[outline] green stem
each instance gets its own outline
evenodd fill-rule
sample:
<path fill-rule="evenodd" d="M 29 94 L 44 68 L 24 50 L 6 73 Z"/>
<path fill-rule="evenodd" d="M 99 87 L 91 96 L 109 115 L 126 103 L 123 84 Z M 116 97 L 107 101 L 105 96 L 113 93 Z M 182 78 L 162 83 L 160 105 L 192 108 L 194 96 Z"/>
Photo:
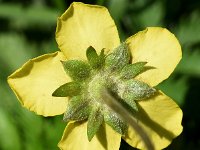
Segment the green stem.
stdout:
<path fill-rule="evenodd" d="M 102 98 L 107 106 L 111 108 L 118 116 L 129 124 L 139 135 L 143 141 L 147 149 L 148 150 L 154 150 L 154 147 L 150 139 L 143 129 L 138 125 L 135 119 L 126 109 L 126 108 L 123 107 L 114 97 L 109 94 L 108 90 L 104 89 L 105 90 L 102 90 L 101 94 Z"/>

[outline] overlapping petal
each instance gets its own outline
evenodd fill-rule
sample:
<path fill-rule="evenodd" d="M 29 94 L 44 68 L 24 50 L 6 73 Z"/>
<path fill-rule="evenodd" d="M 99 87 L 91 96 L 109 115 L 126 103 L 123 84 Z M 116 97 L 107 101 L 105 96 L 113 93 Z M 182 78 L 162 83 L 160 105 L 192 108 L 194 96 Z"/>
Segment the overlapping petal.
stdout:
<path fill-rule="evenodd" d="M 69 123 L 66 128 L 65 130 L 62 138 L 58 145 L 61 150 L 118 150 L 120 146 L 121 136 L 121 135 L 115 132 L 111 127 L 107 125 L 103 126 L 102 125 L 97 133 L 90 142 L 88 141 L 87 134 L 87 122 L 76 122 L 74 123 Z"/>
<path fill-rule="evenodd" d="M 139 101 L 139 110 L 138 114 L 136 118 L 138 119 L 138 124 L 144 129 L 154 145 L 155 145 L 155 149 L 162 149 L 167 146 L 171 143 L 172 139 L 179 135 L 182 131 L 181 120 L 182 122 L 182 111 L 174 101 L 165 95 L 161 92 L 160 91 L 157 95 L 150 99 L 149 100 Z M 124 139 L 127 143 L 134 147 L 141 149 L 145 149 L 144 145 L 142 141 L 138 135 L 137 132 L 130 128 L 129 127 L 127 136 Z"/>
<path fill-rule="evenodd" d="M 69 78 L 64 71 L 61 63 L 60 60 L 64 60 L 66 59 L 64 55 L 60 52 L 54 52 L 56 53 L 48 54 L 30 60 L 21 67 L 23 68 L 18 69 L 18 70 L 8 77 L 8 83 L 15 93 L 22 105 L 30 110 L 35 112 L 40 115 L 47 116 L 52 116 L 64 113 L 66 109 L 68 98 L 52 97 L 52 93 L 61 85 L 67 82 L 69 82 Z"/>
<path fill-rule="evenodd" d="M 129 46 L 132 56 L 132 63 L 140 61 L 144 61 L 148 62 L 147 66 L 151 66 L 156 68 L 155 69 L 151 69 L 139 75 L 137 78 L 138 79 L 147 83 L 152 86 L 155 86 L 168 77 L 173 71 L 180 60 L 182 55 L 181 48 L 179 43 L 175 36 L 166 29 L 157 27 L 150 27 L 145 30 L 138 33 L 128 38 L 126 42 L 130 45 Z"/>
<path fill-rule="evenodd" d="M 120 42 L 117 29 L 114 22 L 106 8 L 101 6 L 84 4 L 83 3 L 75 2 L 76 3 L 72 3 L 65 13 L 58 19 L 56 34 L 56 40 L 60 49 L 64 53 L 66 57 L 70 59 L 73 58 L 86 59 L 85 53 L 86 49 L 90 46 L 94 47 L 98 52 L 102 49 L 105 48 L 111 50 L 116 47 L 120 44 Z"/>

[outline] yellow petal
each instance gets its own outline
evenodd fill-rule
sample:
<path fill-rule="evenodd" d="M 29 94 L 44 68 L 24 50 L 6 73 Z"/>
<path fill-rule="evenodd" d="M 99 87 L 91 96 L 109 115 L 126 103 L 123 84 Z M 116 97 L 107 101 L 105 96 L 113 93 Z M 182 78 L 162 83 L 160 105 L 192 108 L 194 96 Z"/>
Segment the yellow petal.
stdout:
<path fill-rule="evenodd" d="M 84 4 L 79 2 L 75 2 L 70 5 L 70 6 L 66 11 L 58 20 L 56 34 L 56 39 L 59 47 L 66 57 L 70 59 L 73 58 L 78 58 L 85 59 L 86 57 L 85 52 L 86 54 L 86 50 L 89 46 L 93 46 L 98 52 L 102 49 L 104 48 L 108 49 L 112 49 L 118 46 L 120 42 L 117 29 L 114 22 L 106 8 L 101 6 Z"/>
<path fill-rule="evenodd" d="M 166 79 L 173 71 L 180 60 L 182 56 L 182 53 L 180 45 L 178 41 L 175 36 L 166 29 L 157 27 L 150 27 L 145 30 L 140 32 L 132 36 L 127 39 L 127 43 L 129 43 L 129 47 L 131 51 L 132 57 L 132 63 L 140 61 L 144 61 L 148 62 L 147 66 L 151 66 L 156 68 L 152 69 L 145 72 L 140 75 L 136 78 L 147 83 L 152 86 L 154 86 L 158 84 L 162 81 Z"/>
<path fill-rule="evenodd" d="M 97 133 L 90 142 L 88 141 L 87 134 L 87 122 L 76 122 L 74 123 L 69 123 L 66 128 L 65 130 L 62 138 L 58 145 L 61 150 L 118 150 L 120 146 L 121 139 L 121 135 L 115 132 L 111 127 L 107 125 L 103 126 L 102 125 Z"/>
<path fill-rule="evenodd" d="M 21 67 L 23 68 L 18 69 L 18 70 L 8 77 L 8 82 L 10 86 L 15 93 L 22 105 L 30 110 L 35 112 L 40 115 L 47 116 L 52 116 L 64 113 L 66 109 L 67 102 L 67 98 L 53 97 L 52 98 L 52 93 L 61 85 L 69 81 L 69 78 L 64 71 L 61 63 L 60 60 L 64 60 L 66 59 L 62 53 L 60 52 L 55 52 L 57 53 L 47 54 L 30 60 Z"/>
<path fill-rule="evenodd" d="M 182 122 L 182 112 L 181 110 L 175 102 L 161 92 L 159 92 L 156 96 L 148 100 L 140 101 L 138 101 L 139 105 L 139 110 L 137 118 L 138 118 L 138 124 L 144 129 L 154 145 L 156 150 L 158 149 L 162 149 L 169 145 L 171 143 L 172 139 L 179 135 L 182 131 L 181 120 Z M 145 149 L 144 145 L 137 133 L 137 132 L 130 128 L 128 130 L 128 135 L 123 139 L 132 146 L 141 149 Z"/>

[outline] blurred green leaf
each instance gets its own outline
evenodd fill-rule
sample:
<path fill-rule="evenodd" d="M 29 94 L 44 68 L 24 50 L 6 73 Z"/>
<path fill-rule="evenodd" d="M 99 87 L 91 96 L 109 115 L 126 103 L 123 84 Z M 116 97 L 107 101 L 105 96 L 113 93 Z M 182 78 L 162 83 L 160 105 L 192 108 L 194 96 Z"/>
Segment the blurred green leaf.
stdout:
<path fill-rule="evenodd" d="M 58 143 L 61 139 L 63 133 L 66 126 L 66 125 L 67 124 L 62 121 L 63 115 L 58 116 L 49 118 L 49 120 L 45 120 L 43 124 L 43 128 L 45 129 L 44 132 L 45 137 L 44 135 L 45 142 L 44 140 L 44 142 L 46 146 L 45 149 L 52 150 L 58 150 L 59 148 L 57 146 Z"/>
<path fill-rule="evenodd" d="M 190 44 L 200 42 L 200 15 L 199 11 L 195 11 L 188 17 L 183 17 L 180 23 L 176 28 L 175 33 L 176 31 L 176 35 L 179 39 L 182 45 L 192 45 Z"/>
<path fill-rule="evenodd" d="M 36 49 L 34 45 L 27 43 L 23 36 L 21 36 L 15 33 L 9 33 L 5 34 L 1 34 L 0 37 L 0 53 L 1 51 L 0 60 L 1 64 L 5 65 L 1 67 L 7 67 L 7 70 L 12 71 L 18 68 L 29 59 L 35 56 L 36 56 L 36 52 L 34 50 Z"/>
<path fill-rule="evenodd" d="M 54 26 L 56 25 L 56 21 L 59 14 L 59 12 L 54 10 L 50 9 L 44 5 L 42 5 L 43 7 L 40 6 L 40 7 L 32 5 L 30 7 L 26 8 L 22 7 L 22 5 L 18 4 L 7 4 L 5 3 L 0 5 L 0 17 L 6 18 L 10 20 L 10 22 L 13 27 L 24 28 L 35 25 L 46 26 L 48 29 L 50 26 Z"/>
<path fill-rule="evenodd" d="M 10 118 L 8 114 L 5 113 L 7 112 L 2 111 L 0 107 L 0 121 L 1 119 L 0 128 L 0 149 L 5 150 L 21 150 L 22 147 L 20 141 L 20 136 L 15 125 L 9 118 Z"/>
<path fill-rule="evenodd" d="M 123 15 L 124 15 L 128 4 L 128 0 L 110 0 L 109 3 L 108 8 L 112 16 L 115 21 L 116 22 L 120 21 L 121 18 L 122 20 Z"/>
<path fill-rule="evenodd" d="M 57 44 L 55 40 L 55 37 L 52 37 L 52 40 L 43 42 L 40 47 L 41 53 L 42 54 L 48 53 L 52 53 L 59 50 Z"/>
<path fill-rule="evenodd" d="M 59 11 L 64 12 L 66 8 L 65 4 L 66 2 L 66 0 L 49 0 L 55 5 L 53 6 L 57 6 L 56 7 Z"/>
<path fill-rule="evenodd" d="M 163 24 L 164 13 L 164 9 L 162 4 L 161 1 L 154 1 L 154 3 L 148 7 L 144 9 L 139 13 L 138 13 L 134 16 L 137 17 L 138 24 L 141 24 L 139 25 L 143 27 L 141 28 L 145 28 L 151 26 L 162 26 Z"/>
<path fill-rule="evenodd" d="M 103 5 L 104 4 L 106 0 L 96 0 L 96 4 L 99 5 Z"/>
<path fill-rule="evenodd" d="M 42 116 L 38 116 L 34 113 L 29 111 L 26 109 L 22 109 L 19 111 L 21 111 L 18 117 L 20 118 L 16 118 L 16 120 L 20 120 L 20 122 L 18 122 L 23 131 L 24 138 L 25 142 L 24 143 L 25 149 L 30 150 L 35 150 L 35 149 L 39 150 L 43 150 L 44 148 L 43 141 L 42 143 L 43 137 L 42 138 L 43 127 L 42 129 L 43 120 Z"/>
<path fill-rule="evenodd" d="M 171 77 L 169 78 L 160 84 L 158 85 L 158 89 L 161 89 L 166 95 L 170 97 L 180 105 L 178 106 L 183 106 L 184 102 L 185 102 L 185 98 L 187 91 L 189 88 L 187 81 L 187 77 L 183 77 L 178 79 L 173 78 L 175 77 Z"/>
<path fill-rule="evenodd" d="M 200 77 L 200 49 L 195 49 L 197 50 L 193 50 L 193 52 L 185 51 L 187 50 L 183 51 L 183 57 L 176 70 L 176 72 L 181 73 L 187 75 L 198 77 Z"/>
<path fill-rule="evenodd" d="M 127 9 L 128 4 L 128 0 L 109 0 L 108 3 L 108 7 L 109 11 L 115 22 L 117 26 L 120 36 L 121 39 L 125 39 L 125 36 L 122 30 L 123 30 L 120 24 L 120 21 L 123 20 L 123 17 Z"/>
<path fill-rule="evenodd" d="M 151 5 L 154 0 L 132 0 L 134 1 L 129 1 L 129 6 L 131 9 L 131 10 L 135 11 L 133 10 L 140 11 L 147 7 Z"/>

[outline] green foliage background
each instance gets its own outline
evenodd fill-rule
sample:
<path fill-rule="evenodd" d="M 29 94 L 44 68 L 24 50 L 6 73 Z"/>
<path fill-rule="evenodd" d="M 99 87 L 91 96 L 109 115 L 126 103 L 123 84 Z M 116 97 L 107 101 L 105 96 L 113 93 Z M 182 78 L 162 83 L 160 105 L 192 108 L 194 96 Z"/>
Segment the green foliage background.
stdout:
<path fill-rule="evenodd" d="M 72 1 L 68 0 L 0 0 L 0 149 L 5 150 L 53 150 L 58 149 L 57 144 L 62 135 L 65 125 L 62 121 L 62 116 L 43 118 L 45 117 L 38 116 L 22 107 L 7 84 L 6 79 L 12 72 L 18 68 L 29 59 L 45 53 L 49 53 L 58 50 L 54 37 L 57 17 L 62 14 Z M 200 123 L 200 117 L 199 113 L 200 107 L 200 0 L 108 0 L 85 0 L 84 3 L 103 5 L 108 8 L 117 25 L 122 40 L 148 26 L 157 26 L 166 27 L 175 34 L 180 41 L 183 49 L 183 59 L 169 79 L 158 85 L 164 92 L 170 96 L 179 104 L 182 109 L 184 114 L 183 120 L 184 132 L 166 149 L 187 150 L 193 150 L 200 149 L 200 134 L 198 134 Z M 132 149 L 123 141 L 120 149 Z"/>

